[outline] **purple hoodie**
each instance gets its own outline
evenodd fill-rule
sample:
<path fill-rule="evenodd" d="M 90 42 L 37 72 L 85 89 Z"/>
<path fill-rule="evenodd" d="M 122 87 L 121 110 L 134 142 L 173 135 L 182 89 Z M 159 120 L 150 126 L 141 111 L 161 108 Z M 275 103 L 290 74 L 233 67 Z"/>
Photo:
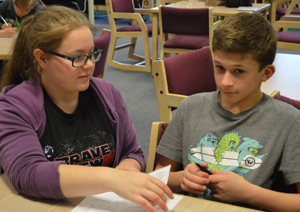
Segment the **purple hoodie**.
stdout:
<path fill-rule="evenodd" d="M 43 90 L 40 82 L 25 81 L 18 85 L 11 85 L 4 88 L 0 95 L 0 163 L 13 186 L 20 193 L 38 198 L 65 199 L 60 187 L 58 167 L 65 162 L 59 161 L 50 162 L 45 157 L 39 141 L 44 131 L 46 123 L 46 114 L 44 108 Z M 114 129 L 116 133 L 116 153 L 113 167 L 116 167 L 124 158 L 132 158 L 137 160 L 141 165 L 143 172 L 146 166 L 142 150 L 137 141 L 135 129 L 133 125 L 125 103 L 120 93 L 114 85 L 100 78 L 92 78 L 90 82 L 91 87 L 99 97 L 102 102 Z"/>

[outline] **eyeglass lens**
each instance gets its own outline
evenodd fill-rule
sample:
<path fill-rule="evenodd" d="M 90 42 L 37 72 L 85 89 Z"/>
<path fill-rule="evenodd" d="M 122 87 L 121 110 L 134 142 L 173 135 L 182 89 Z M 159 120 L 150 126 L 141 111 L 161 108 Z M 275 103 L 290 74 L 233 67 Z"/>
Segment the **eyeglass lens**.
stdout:
<path fill-rule="evenodd" d="M 73 59 L 73 66 L 75 67 L 79 67 L 85 65 L 88 59 L 92 60 L 90 61 L 94 63 L 95 63 L 99 61 L 101 57 L 102 53 L 102 51 L 97 50 L 99 51 L 94 52 L 90 55 L 89 56 L 83 55 L 78 56 Z"/>

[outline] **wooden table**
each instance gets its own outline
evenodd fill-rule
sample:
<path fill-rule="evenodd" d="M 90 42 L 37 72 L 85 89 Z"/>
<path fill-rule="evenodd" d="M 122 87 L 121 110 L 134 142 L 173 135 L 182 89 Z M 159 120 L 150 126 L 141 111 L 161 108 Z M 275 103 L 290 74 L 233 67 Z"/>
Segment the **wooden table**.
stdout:
<path fill-rule="evenodd" d="M 18 211 L 27 212 L 41 212 L 39 211 L 48 212 L 69 212 L 76 206 L 84 199 L 83 197 L 79 198 L 68 199 L 63 201 L 47 200 L 43 200 L 32 198 L 25 197 L 17 193 L 12 186 L 8 180 L 5 174 L 0 175 L 0 211 L 7 212 L 20 212 Z M 230 205 L 196 198 L 184 196 L 177 206 L 171 211 L 176 212 L 189 211 L 206 212 L 211 211 L 226 212 L 254 212 L 258 210 L 256 210 L 240 207 Z"/>
<path fill-rule="evenodd" d="M 15 39 L 16 38 L 0 38 L 0 60 L 7 60 L 10 56 L 12 52 L 12 46 Z"/>
<path fill-rule="evenodd" d="M 300 100 L 300 66 L 299 68 L 300 55 L 293 54 L 289 54 L 277 53 L 273 64 L 275 65 L 275 74 L 267 81 L 262 83 L 261 90 L 267 94 L 271 93 L 274 89 L 280 91 L 280 94 L 293 99 Z"/>
<path fill-rule="evenodd" d="M 212 7 L 213 9 L 213 15 L 216 16 L 228 16 L 236 14 L 242 12 L 252 12 L 254 11 L 238 11 L 237 8 L 230 8 L 223 6 L 205 6 L 205 2 L 195 2 L 183 1 L 181 2 L 173 3 L 166 6 L 180 8 L 205 8 Z M 152 61 L 154 61 L 158 59 L 158 25 L 159 7 L 154 7 L 156 8 L 152 8 L 148 11 L 153 14 L 152 25 L 153 23 L 152 36 Z M 257 12 L 265 13 L 265 17 L 268 9 L 269 9 L 271 5 L 269 4 L 253 4 L 253 7 L 258 9 L 254 12 Z"/>

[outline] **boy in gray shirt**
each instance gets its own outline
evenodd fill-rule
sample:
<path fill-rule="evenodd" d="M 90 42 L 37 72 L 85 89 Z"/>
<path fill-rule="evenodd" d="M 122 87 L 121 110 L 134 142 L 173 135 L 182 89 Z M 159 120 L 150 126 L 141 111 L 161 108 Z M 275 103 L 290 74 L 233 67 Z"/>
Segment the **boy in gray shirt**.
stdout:
<path fill-rule="evenodd" d="M 226 18 L 214 33 L 213 44 L 215 72 L 214 73 L 218 91 L 193 95 L 182 101 L 167 129 L 157 149 L 157 153 L 162 155 L 156 170 L 171 163 L 171 172 L 169 177 L 168 186 L 176 193 L 188 193 L 194 195 L 199 195 L 203 198 L 232 203 L 244 204 L 270 211 L 300 211 L 300 194 L 292 194 L 281 193 L 270 190 L 272 184 L 278 173 L 282 172 L 286 184 L 295 184 L 299 193 L 300 189 L 300 111 L 290 105 L 270 97 L 261 91 L 261 83 L 267 81 L 275 72 L 275 68 L 272 64 L 275 58 L 277 42 L 277 34 L 270 23 L 260 14 L 240 13 Z M 200 164 L 208 169 L 212 174 L 201 171 L 195 163 Z"/>

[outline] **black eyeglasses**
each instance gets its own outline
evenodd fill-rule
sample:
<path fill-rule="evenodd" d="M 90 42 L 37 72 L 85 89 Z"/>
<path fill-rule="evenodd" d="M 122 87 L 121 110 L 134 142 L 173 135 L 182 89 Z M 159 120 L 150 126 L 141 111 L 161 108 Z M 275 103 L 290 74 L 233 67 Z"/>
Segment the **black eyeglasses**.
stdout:
<path fill-rule="evenodd" d="M 96 47 L 94 47 L 94 52 L 89 55 L 80 55 L 72 57 L 67 56 L 56 52 L 46 52 L 56 56 L 72 61 L 72 66 L 75 67 L 80 67 L 85 65 L 88 59 L 92 60 L 90 61 L 94 63 L 95 63 L 99 61 L 102 55 L 103 50 Z"/>

